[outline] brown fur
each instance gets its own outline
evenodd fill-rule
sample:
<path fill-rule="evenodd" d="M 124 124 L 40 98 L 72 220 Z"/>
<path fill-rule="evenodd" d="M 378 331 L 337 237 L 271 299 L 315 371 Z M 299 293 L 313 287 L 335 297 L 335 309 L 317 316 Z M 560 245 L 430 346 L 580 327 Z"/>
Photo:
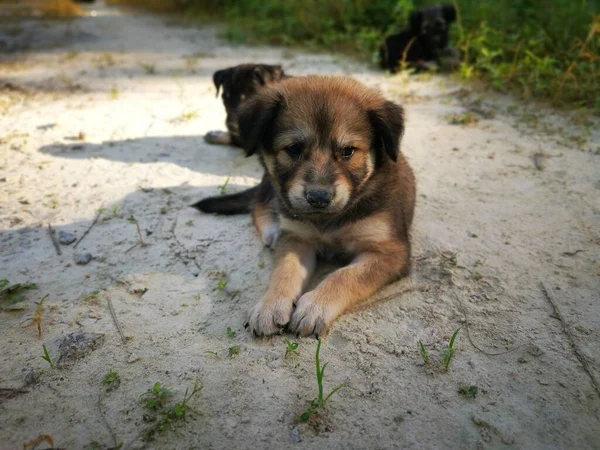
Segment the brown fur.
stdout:
<path fill-rule="evenodd" d="M 302 335 L 321 335 L 339 315 L 359 304 L 388 283 L 408 273 L 410 264 L 409 230 L 412 222 L 415 202 L 415 182 L 413 173 L 399 149 L 403 128 L 403 109 L 351 79 L 315 76 L 289 79 L 263 89 L 239 109 L 240 132 L 248 153 L 257 152 L 265 170 L 265 177 L 257 189 L 252 210 L 255 225 L 269 246 L 280 236 L 275 247 L 275 265 L 266 295 L 251 311 L 248 326 L 256 336 L 275 334 L 285 327 Z M 331 273 L 312 291 L 304 292 L 318 256 L 349 256 L 351 263 Z"/>

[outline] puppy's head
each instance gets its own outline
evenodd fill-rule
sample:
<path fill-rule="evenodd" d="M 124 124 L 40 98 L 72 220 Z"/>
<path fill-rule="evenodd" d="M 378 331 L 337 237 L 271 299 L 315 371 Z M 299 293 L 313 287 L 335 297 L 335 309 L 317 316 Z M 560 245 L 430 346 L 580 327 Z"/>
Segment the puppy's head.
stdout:
<path fill-rule="evenodd" d="M 284 77 L 284 73 L 280 65 L 251 64 L 243 64 L 218 71 L 213 74 L 213 81 L 217 91 L 217 97 L 222 87 L 222 98 L 227 114 L 227 126 L 232 131 L 237 131 L 237 123 L 235 119 L 237 109 L 244 100 L 255 94 L 257 90 L 266 85 L 280 80 Z"/>
<path fill-rule="evenodd" d="M 348 78 L 310 76 L 286 79 L 261 91 L 241 107 L 239 116 L 241 137 L 249 154 L 258 153 L 277 194 L 293 215 L 308 217 L 341 213 L 353 204 L 368 188 L 377 171 L 396 161 L 403 129 L 403 111 L 401 107 L 384 99 L 380 94 Z"/>
<path fill-rule="evenodd" d="M 448 44 L 448 31 L 450 26 L 456 19 L 456 11 L 453 5 L 440 6 L 422 9 L 412 12 L 409 18 L 411 32 L 414 36 L 418 36 L 425 41 L 430 48 L 434 50 L 443 50 Z"/>

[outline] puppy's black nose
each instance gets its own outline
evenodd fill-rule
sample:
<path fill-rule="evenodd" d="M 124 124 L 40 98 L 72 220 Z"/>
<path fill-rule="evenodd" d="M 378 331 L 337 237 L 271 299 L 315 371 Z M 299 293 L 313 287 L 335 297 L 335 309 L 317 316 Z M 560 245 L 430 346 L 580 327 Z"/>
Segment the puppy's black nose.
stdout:
<path fill-rule="evenodd" d="M 324 208 L 328 206 L 331 202 L 333 196 L 331 191 L 324 189 L 314 189 L 306 191 L 306 198 L 309 204 L 315 208 Z"/>

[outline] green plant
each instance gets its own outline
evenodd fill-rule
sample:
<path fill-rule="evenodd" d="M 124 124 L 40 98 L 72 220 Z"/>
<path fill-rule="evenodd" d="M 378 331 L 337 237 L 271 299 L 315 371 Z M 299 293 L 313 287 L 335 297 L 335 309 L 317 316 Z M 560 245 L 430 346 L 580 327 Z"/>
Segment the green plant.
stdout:
<path fill-rule="evenodd" d="M 189 220 L 185 222 L 185 225 L 190 227 L 194 225 L 194 221 L 193 220 Z"/>
<path fill-rule="evenodd" d="M 219 185 L 217 188 L 219 192 L 220 195 L 224 195 L 226 193 L 227 187 L 229 183 L 231 177 L 229 175 L 223 184 L 224 185 Z"/>
<path fill-rule="evenodd" d="M 158 414 L 154 417 L 155 423 L 142 433 L 142 439 L 146 441 L 152 440 L 157 432 L 164 433 L 171 427 L 173 423 L 181 420 L 185 420 L 188 411 L 196 412 L 188 405 L 193 396 L 203 389 L 196 378 L 192 391 L 186 390 L 182 401 L 167 407 L 167 402 L 172 396 L 171 392 L 162 387 L 158 382 L 153 386 L 154 387 L 142 396 L 146 396 L 145 404 L 147 408 L 154 410 Z"/>
<path fill-rule="evenodd" d="M 110 386 L 120 382 L 120 376 L 117 372 L 113 370 L 109 370 L 105 375 L 102 380 L 102 384 Z"/>
<path fill-rule="evenodd" d="M 172 392 L 166 388 L 162 386 L 160 382 L 156 382 L 151 389 L 140 396 L 144 402 L 144 406 L 149 409 L 157 410 L 163 408 L 166 403 L 172 396 Z"/>
<path fill-rule="evenodd" d="M 328 363 L 325 363 L 322 367 L 320 364 L 320 351 L 322 340 L 318 339 L 315 357 L 316 375 L 318 390 L 318 397 L 312 400 L 308 408 L 299 418 L 303 421 L 307 421 L 314 414 L 316 410 L 324 408 L 328 399 L 345 385 L 341 384 L 332 390 L 328 395 L 324 397 L 323 380 L 325 369 Z"/>
<path fill-rule="evenodd" d="M 55 367 L 54 363 L 51 358 L 45 344 L 43 344 L 43 349 L 44 355 L 41 356 L 41 358 L 48 362 L 51 367 L 53 368 Z"/>
<path fill-rule="evenodd" d="M 448 345 L 443 354 L 442 359 L 444 368 L 447 372 L 456 350 L 454 347 L 454 343 L 460 328 L 458 328 L 452 335 Z"/>
<path fill-rule="evenodd" d="M 218 359 L 221 359 L 217 352 L 215 351 L 205 351 L 204 353 L 210 354 L 214 356 Z"/>
<path fill-rule="evenodd" d="M 162 412 L 163 417 L 160 423 L 160 431 L 163 432 L 169 427 L 173 421 L 184 419 L 189 408 L 188 404 L 192 397 L 202 390 L 202 386 L 200 385 L 198 380 L 196 378 L 192 391 L 188 394 L 188 388 L 185 392 L 183 401 L 176 403 L 171 407 Z"/>
<path fill-rule="evenodd" d="M 284 338 L 284 342 L 286 343 L 286 347 L 284 359 L 293 354 L 298 355 L 298 344 L 297 342 L 293 342 L 286 338 Z"/>
<path fill-rule="evenodd" d="M 17 283 L 10 286 L 9 280 L 5 279 L 0 279 L 0 301 L 4 301 L 11 305 L 25 300 L 25 292 L 29 290 L 38 289 L 38 286 L 34 283 Z"/>
<path fill-rule="evenodd" d="M 469 399 L 475 399 L 478 393 L 478 387 L 473 385 L 466 385 L 459 388 L 458 393 L 462 395 L 466 398 Z"/>
<path fill-rule="evenodd" d="M 228 281 L 222 278 L 217 281 L 216 289 L 221 292 L 224 291 L 228 283 Z"/>
<path fill-rule="evenodd" d="M 228 355 L 229 357 L 233 357 L 239 354 L 240 352 L 240 346 L 238 345 L 237 345 L 230 347 L 228 350 Z"/>
<path fill-rule="evenodd" d="M 425 347 L 421 340 L 419 340 L 418 343 L 419 347 L 419 351 L 422 358 L 425 364 L 429 364 L 430 360 L 429 352 L 428 351 Z"/>
<path fill-rule="evenodd" d="M 91 300 L 99 296 L 101 292 L 101 290 L 95 290 L 85 295 L 83 298 L 84 301 Z"/>
<path fill-rule="evenodd" d="M 236 332 L 233 331 L 231 327 L 227 327 L 226 332 L 227 336 L 231 338 L 235 337 L 236 336 Z"/>
<path fill-rule="evenodd" d="M 109 92 L 110 97 L 112 100 L 116 100 L 119 98 L 120 94 L 120 93 L 119 89 L 115 86 L 111 88 Z"/>
<path fill-rule="evenodd" d="M 154 75 L 156 72 L 156 68 L 154 64 L 140 64 L 140 67 L 143 69 L 146 74 L 150 75 Z"/>

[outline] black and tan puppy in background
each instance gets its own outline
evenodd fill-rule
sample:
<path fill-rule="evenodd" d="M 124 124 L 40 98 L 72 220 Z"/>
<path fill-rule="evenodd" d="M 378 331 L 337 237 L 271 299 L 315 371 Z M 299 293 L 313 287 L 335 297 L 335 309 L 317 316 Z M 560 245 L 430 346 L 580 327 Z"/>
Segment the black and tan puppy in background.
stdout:
<path fill-rule="evenodd" d="M 281 66 L 277 65 L 257 64 L 243 64 L 218 71 L 213 74 L 213 82 L 217 90 L 217 97 L 222 87 L 222 99 L 227 113 L 226 124 L 229 132 L 217 131 L 208 132 L 205 136 L 205 141 L 210 144 L 229 145 L 243 147 L 239 134 L 239 126 L 237 116 L 240 105 L 263 87 L 279 81 L 286 77 Z"/>
<path fill-rule="evenodd" d="M 265 171 L 264 178 L 258 186 L 238 194 L 204 199 L 194 206 L 202 211 L 232 214 L 251 211 L 254 223 L 265 244 L 275 247 L 275 264 L 267 294 L 251 311 L 248 326 L 255 336 L 265 336 L 280 332 L 285 328 L 304 336 L 323 334 L 338 316 L 362 302 L 385 285 L 407 274 L 410 266 L 410 248 L 409 235 L 415 204 L 415 181 L 413 173 L 399 148 L 404 128 L 403 109 L 355 81 L 347 78 L 311 76 L 290 78 L 267 87 L 243 104 L 239 111 L 240 134 L 248 154 L 257 153 Z M 349 263 L 328 275 L 314 290 L 304 292 L 315 267 L 317 257 L 337 257 Z"/>
<path fill-rule="evenodd" d="M 409 26 L 400 33 L 388 36 L 380 46 L 380 63 L 381 67 L 395 73 L 399 68 L 402 62 L 417 69 L 427 69 L 436 64 L 445 69 L 454 69 L 460 64 L 460 59 L 457 51 L 449 47 L 449 27 L 456 19 L 456 8 L 451 4 L 441 6 L 420 9 L 412 12 L 409 17 Z"/>

